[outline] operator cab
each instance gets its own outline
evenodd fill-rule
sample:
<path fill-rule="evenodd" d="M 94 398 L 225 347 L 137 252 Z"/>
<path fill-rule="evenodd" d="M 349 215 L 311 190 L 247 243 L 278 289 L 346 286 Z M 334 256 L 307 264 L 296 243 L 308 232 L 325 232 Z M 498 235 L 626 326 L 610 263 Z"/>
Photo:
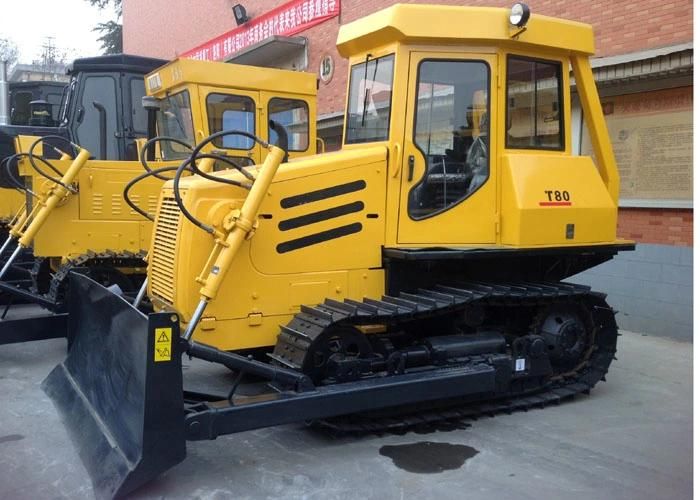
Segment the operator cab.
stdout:
<path fill-rule="evenodd" d="M 166 60 L 122 54 L 77 59 L 70 65 L 67 72 L 72 77 L 63 97 L 58 118 L 59 125 L 68 127 L 70 140 L 92 152 L 96 159 L 137 160 L 136 139 L 146 136 L 146 114 L 141 105 L 141 99 L 145 93 L 143 81 L 144 74 L 165 63 Z"/>
<path fill-rule="evenodd" d="M 395 207 L 396 215 L 388 214 L 387 247 L 553 246 L 608 243 L 615 242 L 617 183 L 611 148 L 598 157 L 598 168 L 589 157 L 572 156 L 569 65 L 576 71 L 579 88 L 590 84 L 588 56 L 594 52 L 591 26 L 535 15 L 519 19 L 521 24 L 510 24 L 508 9 L 398 4 L 340 28 L 338 43 L 340 54 L 349 58 L 350 68 L 343 149 L 349 150 L 382 144 L 389 150 L 387 207 Z M 582 104 L 588 124 L 596 89 L 579 93 L 591 98 Z M 596 142 L 609 144 L 603 123 L 596 123 Z"/>
<path fill-rule="evenodd" d="M 289 158 L 312 154 L 316 152 L 316 104 L 316 76 L 307 73 L 183 59 L 179 59 L 160 68 L 146 77 L 146 88 L 148 95 L 156 100 L 158 135 L 172 137 L 192 146 L 212 134 L 225 130 L 239 130 L 256 135 L 271 143 L 276 142 L 276 134 L 268 127 L 269 119 L 284 125 L 289 135 Z M 228 158 L 244 167 L 262 163 L 267 154 L 266 150 L 249 138 L 236 135 L 218 137 L 209 148 L 225 152 Z M 172 142 L 161 142 L 161 153 L 164 159 L 181 159 L 187 157 L 190 151 L 186 146 Z M 217 164 L 215 170 L 225 167 Z"/>

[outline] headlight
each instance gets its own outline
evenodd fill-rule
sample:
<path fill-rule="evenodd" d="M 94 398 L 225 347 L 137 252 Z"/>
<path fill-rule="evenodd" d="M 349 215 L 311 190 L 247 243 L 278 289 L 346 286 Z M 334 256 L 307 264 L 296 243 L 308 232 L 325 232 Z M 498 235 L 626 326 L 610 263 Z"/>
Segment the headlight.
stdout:
<path fill-rule="evenodd" d="M 522 3 L 515 3 L 511 9 L 509 20 L 512 25 L 517 27 L 521 27 L 525 26 L 529 19 L 530 15 L 530 9 L 526 4 Z"/>

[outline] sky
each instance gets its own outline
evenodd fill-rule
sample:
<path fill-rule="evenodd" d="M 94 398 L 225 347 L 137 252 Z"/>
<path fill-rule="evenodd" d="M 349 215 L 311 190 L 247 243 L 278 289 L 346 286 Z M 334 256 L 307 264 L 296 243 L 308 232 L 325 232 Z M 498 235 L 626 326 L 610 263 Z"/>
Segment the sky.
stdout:
<path fill-rule="evenodd" d="M 101 55 L 100 44 L 96 39 L 101 33 L 91 31 L 99 22 L 105 22 L 112 19 L 116 20 L 116 16 L 110 6 L 101 12 L 98 8 L 92 7 L 87 0 L 0 0 L 2 12 L 0 16 L 0 38 L 10 39 L 17 45 L 20 52 L 18 62 L 26 64 L 40 57 L 43 45 L 47 42 L 46 37 L 53 37 L 52 43 L 61 51 L 66 51 L 68 61 L 81 57 Z"/>

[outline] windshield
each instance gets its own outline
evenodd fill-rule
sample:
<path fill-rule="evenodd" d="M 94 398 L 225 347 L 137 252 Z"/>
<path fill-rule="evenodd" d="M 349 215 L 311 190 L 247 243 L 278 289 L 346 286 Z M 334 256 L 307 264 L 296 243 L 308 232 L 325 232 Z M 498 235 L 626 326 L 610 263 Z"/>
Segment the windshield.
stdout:
<path fill-rule="evenodd" d="M 357 64 L 351 68 L 346 126 L 346 144 L 388 140 L 393 78 L 394 54 L 375 59 L 369 59 L 363 63 Z"/>
<path fill-rule="evenodd" d="M 194 136 L 189 93 L 185 90 L 178 93 L 168 96 L 160 101 L 160 109 L 157 115 L 157 123 L 159 135 L 171 137 L 181 140 L 193 146 L 195 142 Z M 184 158 L 189 154 L 189 150 L 183 146 L 170 142 L 161 142 L 162 152 L 163 159 L 179 159 Z"/>

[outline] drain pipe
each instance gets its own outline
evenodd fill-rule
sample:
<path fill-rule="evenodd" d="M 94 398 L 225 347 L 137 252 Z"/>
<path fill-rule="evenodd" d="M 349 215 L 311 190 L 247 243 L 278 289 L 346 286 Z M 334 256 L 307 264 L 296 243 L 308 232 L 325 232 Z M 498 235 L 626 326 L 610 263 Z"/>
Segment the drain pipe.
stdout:
<path fill-rule="evenodd" d="M 0 125 L 10 125 L 9 93 L 9 85 L 7 79 L 7 61 L 3 60 L 0 60 Z"/>

